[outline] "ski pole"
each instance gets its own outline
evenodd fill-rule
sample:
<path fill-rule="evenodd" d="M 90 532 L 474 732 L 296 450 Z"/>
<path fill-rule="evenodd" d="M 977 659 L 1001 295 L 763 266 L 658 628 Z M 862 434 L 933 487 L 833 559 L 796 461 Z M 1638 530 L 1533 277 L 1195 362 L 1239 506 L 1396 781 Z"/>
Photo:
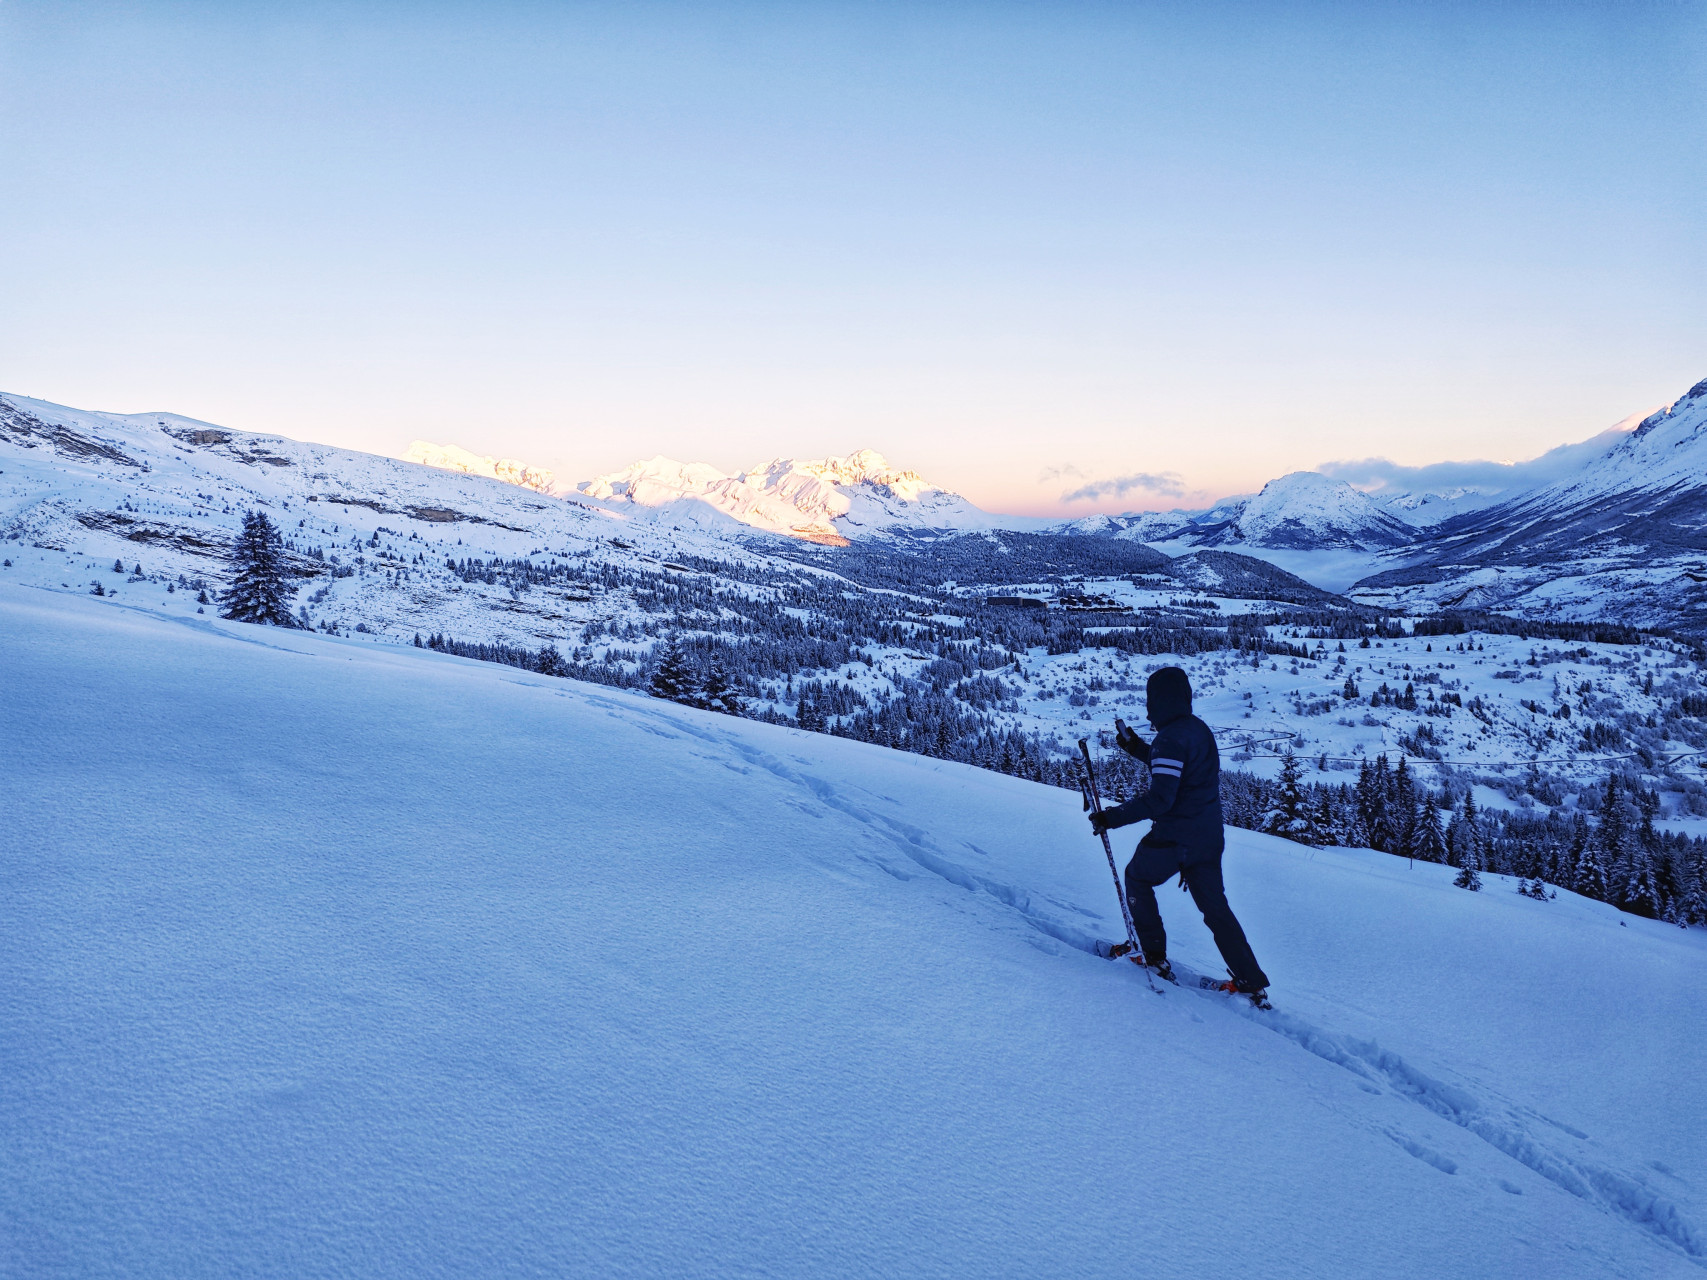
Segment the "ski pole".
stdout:
<path fill-rule="evenodd" d="M 1098 831 L 1114 881 L 1131 951 L 1129 958 L 1143 969 L 1152 991 L 1158 991 L 1150 974 L 1136 936 L 1135 928 L 1107 830 Z M 1080 739 L 1085 784 L 1082 790 L 1087 808 L 1099 814 L 1103 811 L 1087 741 Z"/>

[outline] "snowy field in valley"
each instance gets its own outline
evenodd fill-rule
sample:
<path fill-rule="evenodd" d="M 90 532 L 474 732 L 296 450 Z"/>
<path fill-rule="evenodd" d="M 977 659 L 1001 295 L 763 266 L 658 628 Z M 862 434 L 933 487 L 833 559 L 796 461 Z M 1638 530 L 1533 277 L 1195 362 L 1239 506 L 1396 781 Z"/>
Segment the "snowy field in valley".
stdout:
<path fill-rule="evenodd" d="M 1450 868 L 1230 832 L 1229 893 L 1274 984 L 1271 1015 L 1184 988 L 1151 994 L 1140 972 L 1088 952 L 1120 929 L 1108 870 L 1072 794 L 970 768 L 413 649 L 252 626 L 0 582 L 5 821 L 0 827 L 1 1273 L 11 1276 L 919 1275 L 1685 1277 L 1707 1265 L 1707 1112 L 1699 1092 L 1707 938 L 1566 894 L 1535 903 L 1492 874 L 1479 895 L 1452 888 Z M 1218 974 L 1215 951 L 1186 896 L 1160 890 L 1176 961 Z"/>

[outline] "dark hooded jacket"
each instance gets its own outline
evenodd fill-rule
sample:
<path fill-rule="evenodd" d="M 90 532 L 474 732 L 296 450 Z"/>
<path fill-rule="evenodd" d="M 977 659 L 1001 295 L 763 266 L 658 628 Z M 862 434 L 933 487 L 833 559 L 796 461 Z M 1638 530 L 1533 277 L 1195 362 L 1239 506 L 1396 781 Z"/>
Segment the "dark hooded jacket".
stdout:
<path fill-rule="evenodd" d="M 1225 844 L 1219 790 L 1219 755 L 1212 732 L 1204 722 L 1191 713 L 1192 693 L 1186 672 L 1177 667 L 1165 667 L 1150 675 L 1146 690 L 1148 719 L 1158 732 L 1148 745 L 1134 734 L 1124 736 L 1121 746 L 1150 767 L 1151 788 L 1109 811 L 1111 828 L 1149 819 L 1154 820 L 1147 844 L 1166 842 L 1186 846 L 1197 852 L 1220 852 Z"/>

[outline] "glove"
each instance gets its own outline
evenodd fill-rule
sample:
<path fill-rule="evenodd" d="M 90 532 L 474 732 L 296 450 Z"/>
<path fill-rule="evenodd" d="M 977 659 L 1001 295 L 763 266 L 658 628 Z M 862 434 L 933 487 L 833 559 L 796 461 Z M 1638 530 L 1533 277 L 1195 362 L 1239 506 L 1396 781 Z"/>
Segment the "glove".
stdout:
<path fill-rule="evenodd" d="M 1130 755 L 1141 758 L 1140 750 L 1145 744 L 1136 732 L 1123 724 L 1117 729 L 1116 740 L 1119 747 Z"/>
<path fill-rule="evenodd" d="M 1093 810 L 1089 815 L 1089 819 L 1094 831 L 1100 834 L 1105 832 L 1113 826 L 1111 815 L 1108 810 Z"/>

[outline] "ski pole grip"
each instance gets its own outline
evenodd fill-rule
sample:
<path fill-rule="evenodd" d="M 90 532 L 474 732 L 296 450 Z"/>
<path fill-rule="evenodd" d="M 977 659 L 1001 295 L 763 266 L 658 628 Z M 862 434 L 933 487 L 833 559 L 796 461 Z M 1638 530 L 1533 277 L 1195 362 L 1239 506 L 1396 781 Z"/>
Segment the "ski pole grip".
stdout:
<path fill-rule="evenodd" d="M 1087 740 L 1081 737 L 1078 741 L 1083 759 L 1089 797 L 1095 810 L 1101 812 L 1100 794 L 1096 784 L 1093 766 Z"/>

